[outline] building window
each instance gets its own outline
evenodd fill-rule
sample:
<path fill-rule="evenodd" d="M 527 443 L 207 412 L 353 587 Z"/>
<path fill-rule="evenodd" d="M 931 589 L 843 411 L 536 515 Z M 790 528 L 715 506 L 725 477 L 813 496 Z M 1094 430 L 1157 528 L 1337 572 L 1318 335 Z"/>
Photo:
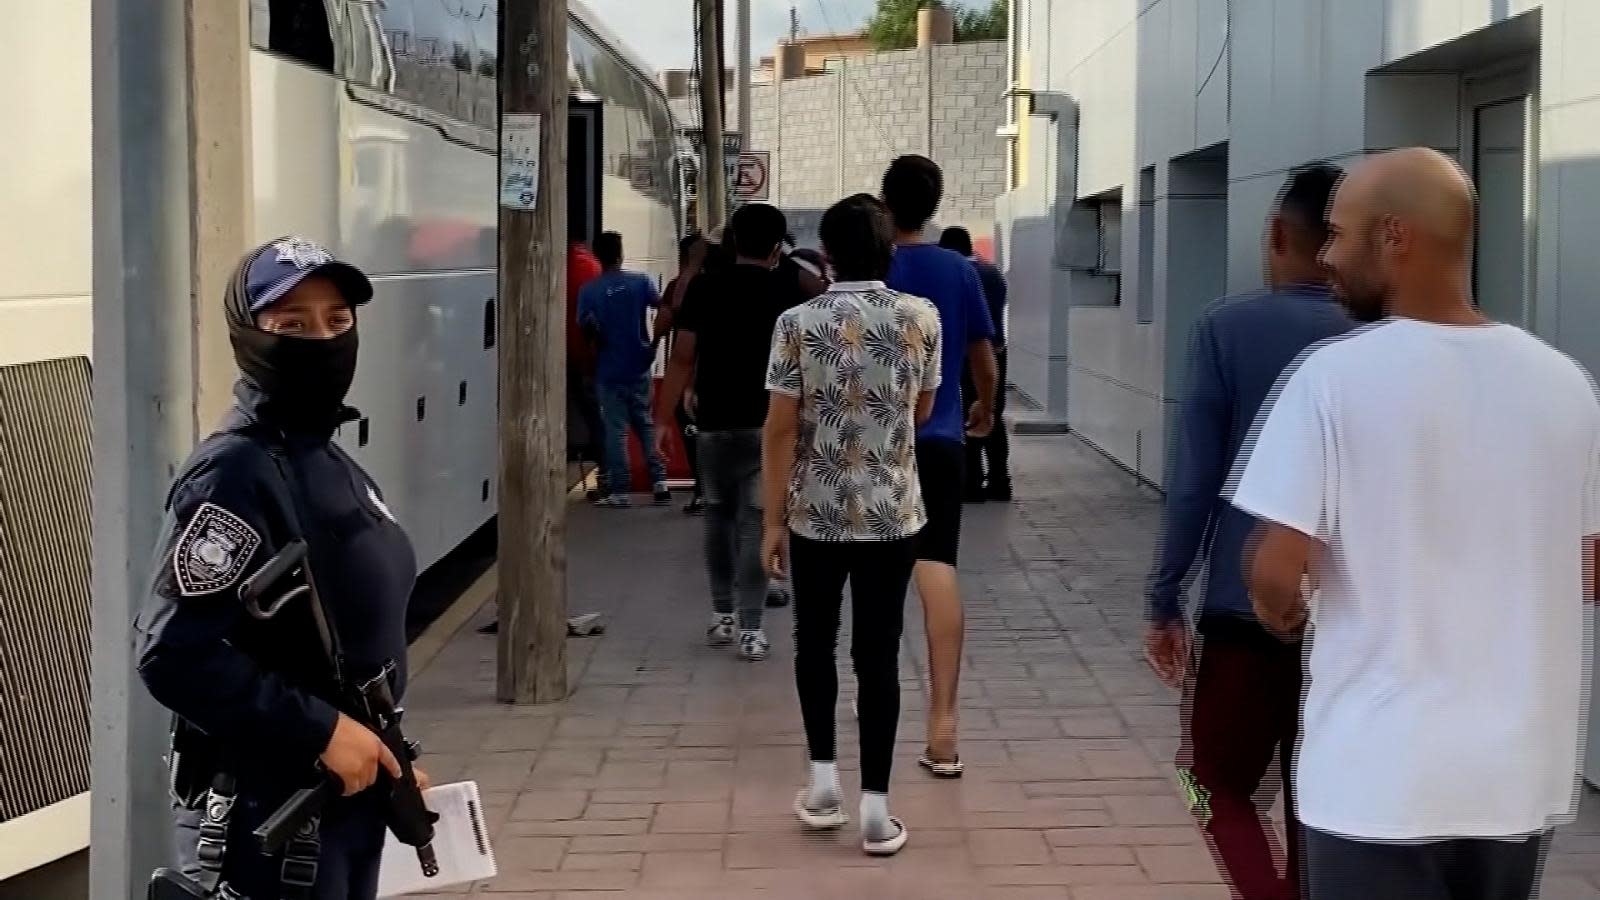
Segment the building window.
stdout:
<path fill-rule="evenodd" d="M 1072 204 L 1064 221 L 1058 221 L 1057 259 L 1070 274 L 1069 303 L 1074 306 L 1120 306 L 1122 299 L 1121 257 L 1122 253 L 1123 189 L 1119 187 L 1108 192 L 1083 199 Z"/>
<path fill-rule="evenodd" d="M 1095 273 L 1105 275 L 1121 275 L 1122 213 L 1120 193 L 1117 197 L 1100 201 L 1096 205 L 1098 244 L 1098 253 Z"/>
<path fill-rule="evenodd" d="M 1154 260 L 1156 216 L 1155 195 L 1156 191 L 1154 166 L 1142 170 L 1139 177 L 1138 210 L 1138 251 L 1136 292 L 1137 323 L 1148 324 L 1154 322 Z"/>

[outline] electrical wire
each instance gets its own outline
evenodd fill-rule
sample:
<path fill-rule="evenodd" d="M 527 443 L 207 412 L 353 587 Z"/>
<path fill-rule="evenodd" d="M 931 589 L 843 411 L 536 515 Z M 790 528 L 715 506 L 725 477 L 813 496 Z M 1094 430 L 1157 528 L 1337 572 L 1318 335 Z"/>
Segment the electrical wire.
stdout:
<path fill-rule="evenodd" d="M 704 198 L 700 196 L 703 186 L 701 182 L 705 181 L 702 170 L 705 163 L 704 142 L 707 138 L 704 113 L 702 106 L 699 87 L 703 72 L 701 60 L 703 48 L 701 21 L 697 6 L 702 0 L 690 0 L 695 7 L 693 35 L 694 53 L 691 68 L 691 76 L 695 86 L 694 90 L 689 91 L 690 106 L 701 136 L 702 150 L 695 158 L 696 164 L 696 225 L 699 230 L 704 231 Z"/>
<path fill-rule="evenodd" d="M 850 84 L 864 110 L 868 115 L 887 149 L 891 151 L 895 150 L 895 143 L 885 128 L 877 111 L 866 99 L 859 86 L 847 77 L 848 63 L 839 73 L 839 77 Z M 822 16 L 825 27 L 835 36 L 833 48 L 844 52 L 844 47 L 837 39 L 839 32 L 834 26 L 823 0 L 816 0 L 818 9 Z M 843 110 L 841 110 L 841 130 L 843 126 Z"/>
<path fill-rule="evenodd" d="M 1218 54 L 1210 68 L 1209 72 L 1196 91 L 1195 96 L 1200 97 L 1218 70 L 1223 58 L 1227 56 L 1231 43 L 1231 3 L 1228 3 L 1228 14 L 1225 20 L 1225 30 L 1224 39 Z"/>

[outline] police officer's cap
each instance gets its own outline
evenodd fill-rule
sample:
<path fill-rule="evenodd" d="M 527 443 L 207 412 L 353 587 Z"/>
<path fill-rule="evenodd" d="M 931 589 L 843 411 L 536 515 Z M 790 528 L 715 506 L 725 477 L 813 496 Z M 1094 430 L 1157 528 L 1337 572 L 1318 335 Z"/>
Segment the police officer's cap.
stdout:
<path fill-rule="evenodd" d="M 329 251 L 313 241 L 302 237 L 290 236 L 269 242 L 259 249 L 248 267 L 245 286 L 249 311 L 253 315 L 280 299 L 309 277 L 318 275 L 331 279 L 347 303 L 358 306 L 371 300 L 374 292 L 371 282 L 361 270 L 350 264 L 335 259 Z"/>

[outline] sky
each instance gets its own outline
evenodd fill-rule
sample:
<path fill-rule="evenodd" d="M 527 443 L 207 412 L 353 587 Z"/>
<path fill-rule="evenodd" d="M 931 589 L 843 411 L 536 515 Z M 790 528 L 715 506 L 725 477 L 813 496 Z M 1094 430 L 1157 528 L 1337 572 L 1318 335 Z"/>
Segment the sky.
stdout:
<path fill-rule="evenodd" d="M 693 54 L 693 0 L 585 0 L 585 4 L 632 49 L 657 69 L 690 67 Z M 797 10 L 802 33 L 828 33 L 853 30 L 864 25 L 876 3 L 872 0 L 750 0 L 752 28 L 751 44 L 754 61 L 771 54 L 776 43 L 788 35 L 790 6 Z M 733 65 L 735 0 L 723 0 L 727 22 L 726 44 L 730 69 Z"/>

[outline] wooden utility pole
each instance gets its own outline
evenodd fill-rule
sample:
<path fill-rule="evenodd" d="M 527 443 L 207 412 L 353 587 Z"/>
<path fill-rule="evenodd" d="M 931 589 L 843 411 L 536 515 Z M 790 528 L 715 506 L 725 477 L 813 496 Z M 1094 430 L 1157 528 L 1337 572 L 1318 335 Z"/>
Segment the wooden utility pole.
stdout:
<path fill-rule="evenodd" d="M 714 0 L 696 0 L 700 34 L 700 76 L 702 152 L 701 229 L 707 233 L 726 221 L 728 188 L 724 158 L 723 140 L 725 131 L 723 112 L 724 97 L 722 71 L 720 4 Z"/>
<path fill-rule="evenodd" d="M 566 354 L 565 350 L 566 160 L 568 124 L 567 15 L 565 0 L 513 0 L 502 5 L 500 41 L 499 328 L 499 564 L 497 697 L 505 703 L 548 702 L 564 699 L 568 693 L 565 526 L 566 504 Z"/>

